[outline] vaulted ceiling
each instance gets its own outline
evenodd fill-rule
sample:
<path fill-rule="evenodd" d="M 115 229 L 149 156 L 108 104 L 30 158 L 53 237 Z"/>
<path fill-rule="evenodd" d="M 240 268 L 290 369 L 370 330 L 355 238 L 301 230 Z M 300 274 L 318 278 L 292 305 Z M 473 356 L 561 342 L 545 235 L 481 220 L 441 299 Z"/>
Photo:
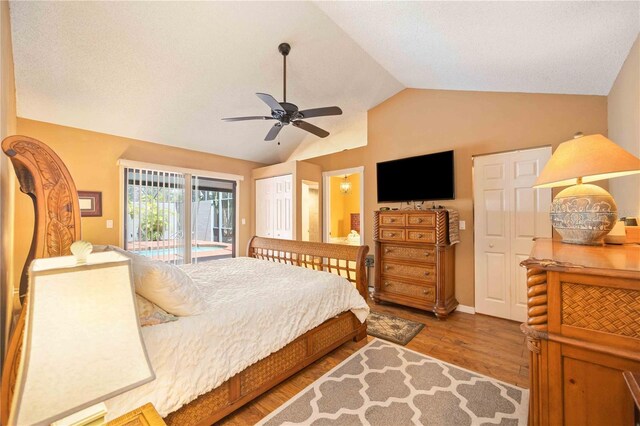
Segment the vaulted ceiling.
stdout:
<path fill-rule="evenodd" d="M 587 94 L 607 94 L 640 29 L 640 2 L 162 2 L 13 2 L 11 10 L 18 116 L 26 118 L 267 163 L 281 162 L 302 146 L 316 146 L 305 151 L 315 155 L 366 142 L 366 111 L 406 87 L 444 89 Z M 293 45 L 288 60 L 288 101 L 304 108 L 334 105 L 342 107 L 344 115 L 308 120 L 332 133 L 328 139 L 319 139 L 291 126 L 280 132 L 279 143 L 263 141 L 270 122 L 224 123 L 220 118 L 241 115 L 268 115 L 268 109 L 254 94 L 266 91 L 282 101 L 282 58 L 276 48 L 283 40 Z"/>

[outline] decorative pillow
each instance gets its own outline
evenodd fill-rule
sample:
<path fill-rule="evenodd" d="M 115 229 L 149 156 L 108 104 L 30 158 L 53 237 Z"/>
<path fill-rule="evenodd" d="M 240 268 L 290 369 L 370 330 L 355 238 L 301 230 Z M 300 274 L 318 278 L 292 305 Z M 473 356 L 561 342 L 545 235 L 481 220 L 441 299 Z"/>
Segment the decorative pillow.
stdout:
<path fill-rule="evenodd" d="M 199 291 L 189 276 L 181 269 L 171 264 L 138 256 L 132 258 L 132 267 L 136 292 L 166 311 L 177 316 L 189 316 L 199 314 L 206 310 L 206 305 Z"/>
<path fill-rule="evenodd" d="M 168 313 L 153 303 L 136 293 L 136 303 L 139 320 L 142 327 L 156 325 L 173 321 L 177 321 L 178 317 Z"/>

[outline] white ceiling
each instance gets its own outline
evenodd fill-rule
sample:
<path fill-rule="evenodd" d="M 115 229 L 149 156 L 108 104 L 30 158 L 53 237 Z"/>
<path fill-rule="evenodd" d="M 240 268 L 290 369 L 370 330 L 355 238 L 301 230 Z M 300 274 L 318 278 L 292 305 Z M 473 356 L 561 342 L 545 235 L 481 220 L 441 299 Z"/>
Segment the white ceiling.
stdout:
<path fill-rule="evenodd" d="M 13 2 L 11 9 L 18 115 L 27 118 L 267 163 L 283 161 L 294 152 L 324 153 L 339 150 L 366 126 L 366 111 L 406 87 L 441 89 L 590 94 L 607 94 L 640 29 L 640 2 L 158 2 Z M 303 108 L 337 105 L 343 108 L 344 116 L 316 118 L 309 121 L 332 132 L 335 141 L 318 139 L 290 126 L 281 132 L 280 144 L 262 141 L 270 126 L 269 121 L 225 123 L 220 118 L 241 115 L 267 115 L 268 109 L 253 93 L 267 92 L 282 100 L 282 59 L 276 48 L 284 40 L 293 46 L 288 61 L 288 100 Z"/>
<path fill-rule="evenodd" d="M 279 133 L 281 145 L 263 140 L 273 122 L 222 122 L 220 118 L 249 115 L 269 115 L 269 108 L 256 97 L 255 92 L 267 92 L 282 101 L 282 57 L 276 47 L 285 40 L 293 46 L 287 62 L 288 85 L 287 98 L 301 109 L 337 105 L 343 109 L 343 116 L 314 118 L 307 121 L 331 131 L 339 129 L 352 116 L 367 110 L 401 90 L 403 86 L 367 54 L 331 20 L 312 3 L 300 2 L 11 2 L 11 9 L 18 115 L 27 118 L 266 163 L 284 162 L 308 133 L 289 125 Z"/>
<path fill-rule="evenodd" d="M 434 2 L 317 2 L 318 6 L 378 62 L 407 87 L 432 89 L 607 95 L 640 30 L 640 1 L 586 1 Z"/>

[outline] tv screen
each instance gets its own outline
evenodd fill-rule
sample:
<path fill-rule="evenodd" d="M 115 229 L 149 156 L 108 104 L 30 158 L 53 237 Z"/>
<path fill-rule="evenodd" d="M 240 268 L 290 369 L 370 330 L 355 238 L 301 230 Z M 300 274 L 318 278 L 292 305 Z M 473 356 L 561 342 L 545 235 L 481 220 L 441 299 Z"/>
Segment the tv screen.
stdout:
<path fill-rule="evenodd" d="M 455 198 L 454 169 L 454 150 L 390 161 L 377 163 L 377 185 L 378 203 L 437 200 L 450 200 Z"/>

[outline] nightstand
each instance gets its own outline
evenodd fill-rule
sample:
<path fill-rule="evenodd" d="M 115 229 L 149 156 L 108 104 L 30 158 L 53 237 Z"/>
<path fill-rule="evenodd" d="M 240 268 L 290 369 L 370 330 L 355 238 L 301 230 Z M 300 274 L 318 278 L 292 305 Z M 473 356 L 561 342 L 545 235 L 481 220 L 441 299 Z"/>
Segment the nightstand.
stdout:
<path fill-rule="evenodd" d="M 141 407 L 119 417 L 107 423 L 106 426 L 165 426 L 167 425 L 151 403 L 147 403 Z"/>

